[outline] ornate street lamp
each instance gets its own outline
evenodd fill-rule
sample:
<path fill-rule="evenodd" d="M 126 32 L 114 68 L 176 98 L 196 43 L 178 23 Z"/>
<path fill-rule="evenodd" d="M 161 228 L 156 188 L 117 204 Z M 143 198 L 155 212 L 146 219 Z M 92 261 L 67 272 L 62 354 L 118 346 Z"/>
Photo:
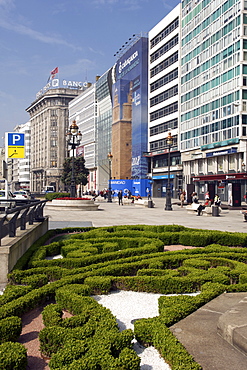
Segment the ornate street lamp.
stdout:
<path fill-rule="evenodd" d="M 70 195 L 73 199 L 76 195 L 76 188 L 74 170 L 74 165 L 75 151 L 76 147 L 80 145 L 81 140 L 82 136 L 81 132 L 80 132 L 75 120 L 74 120 L 70 127 L 68 132 L 66 135 L 68 145 L 70 145 L 72 150 L 72 163 L 71 180 L 71 184 Z"/>
<path fill-rule="evenodd" d="M 109 167 L 109 177 L 108 192 L 108 201 L 106 202 L 112 202 L 112 195 L 111 180 L 111 172 L 112 162 L 113 156 L 111 152 L 108 153 Z"/>
<path fill-rule="evenodd" d="M 172 210 L 171 199 L 171 194 L 170 177 L 170 152 L 171 146 L 173 142 L 173 139 L 171 133 L 169 132 L 167 137 L 168 153 L 168 179 L 166 195 L 166 201 L 165 210 Z"/>

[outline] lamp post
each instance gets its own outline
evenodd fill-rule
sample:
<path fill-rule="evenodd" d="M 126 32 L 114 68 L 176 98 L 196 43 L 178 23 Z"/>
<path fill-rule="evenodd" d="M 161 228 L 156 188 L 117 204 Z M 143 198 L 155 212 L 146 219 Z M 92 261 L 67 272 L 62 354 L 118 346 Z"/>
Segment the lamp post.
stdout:
<path fill-rule="evenodd" d="M 74 163 L 75 151 L 76 147 L 80 144 L 82 136 L 81 132 L 80 132 L 75 120 L 74 120 L 69 129 L 68 133 L 66 134 L 67 140 L 68 145 L 70 145 L 72 150 L 72 160 L 71 179 L 71 184 L 70 195 L 73 199 L 75 197 L 76 193 L 76 187 L 74 171 Z"/>
<path fill-rule="evenodd" d="M 112 196 L 111 192 L 112 194 L 111 183 L 111 168 L 113 156 L 111 152 L 108 153 L 109 167 L 109 177 L 108 192 L 108 201 L 106 202 L 112 202 Z"/>
<path fill-rule="evenodd" d="M 173 139 L 171 133 L 169 132 L 167 137 L 168 151 L 168 179 L 166 195 L 166 201 L 165 210 L 172 210 L 171 199 L 171 194 L 170 177 L 170 152 L 171 146 L 173 142 Z"/>

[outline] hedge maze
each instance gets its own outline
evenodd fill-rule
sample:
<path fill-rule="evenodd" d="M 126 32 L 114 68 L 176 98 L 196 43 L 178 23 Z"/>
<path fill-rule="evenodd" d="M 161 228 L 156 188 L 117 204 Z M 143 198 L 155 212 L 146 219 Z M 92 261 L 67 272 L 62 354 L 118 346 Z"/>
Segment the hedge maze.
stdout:
<path fill-rule="evenodd" d="M 27 364 L 26 348 L 16 342 L 21 332 L 21 315 L 46 302 L 49 303 L 43 311 L 43 320 L 45 327 L 39 335 L 41 353 L 51 358 L 49 365 L 50 369 L 69 370 L 135 370 L 140 368 L 140 359 L 133 350 L 131 342 L 134 337 L 145 346 L 154 345 L 171 368 L 178 370 L 201 369 L 201 365 L 197 363 L 170 331 L 169 327 L 222 293 L 247 291 L 247 234 L 191 229 L 176 225 L 168 226 L 155 226 L 137 225 L 94 228 L 50 230 L 32 246 L 18 262 L 8 277 L 9 283 L 0 299 L 0 369 L 25 369 Z M 166 294 L 177 293 L 177 296 L 163 296 L 159 298 L 159 316 L 135 321 L 134 332 L 129 329 L 119 332 L 115 318 L 110 311 L 96 302 L 90 295 L 105 294 L 116 289 Z M 164 246 L 175 244 L 194 246 L 198 248 L 172 252 L 164 251 Z M 64 309 L 74 315 L 69 318 L 62 318 Z M 63 259 L 46 259 L 62 253 Z M 201 292 L 194 296 L 181 295 L 181 293 Z"/>

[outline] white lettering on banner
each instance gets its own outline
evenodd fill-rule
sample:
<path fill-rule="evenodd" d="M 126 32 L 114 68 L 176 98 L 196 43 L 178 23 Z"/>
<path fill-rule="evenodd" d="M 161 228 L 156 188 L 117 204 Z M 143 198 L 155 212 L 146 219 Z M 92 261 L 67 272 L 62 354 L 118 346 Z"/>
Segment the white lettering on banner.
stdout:
<path fill-rule="evenodd" d="M 52 87 L 58 87 L 59 85 L 59 79 L 53 79 L 52 82 Z"/>
<path fill-rule="evenodd" d="M 125 184 L 125 181 L 111 181 L 111 184 Z"/>
<path fill-rule="evenodd" d="M 134 92 L 134 96 L 132 100 L 134 102 L 135 106 L 136 106 L 140 105 L 141 101 L 140 102 L 141 97 L 140 93 L 138 93 Z"/>
<path fill-rule="evenodd" d="M 132 158 L 132 166 L 136 165 L 137 166 L 141 165 L 140 164 L 140 162 L 141 156 L 137 156 L 137 157 Z"/>
<path fill-rule="evenodd" d="M 131 56 L 122 63 L 120 62 L 118 70 L 119 70 L 119 74 L 121 74 L 122 70 L 128 65 L 130 65 L 130 64 L 138 55 L 138 51 L 135 51 Z"/>
<path fill-rule="evenodd" d="M 220 152 L 213 152 L 213 154 L 211 155 L 216 156 L 229 154 L 228 150 Z"/>
<path fill-rule="evenodd" d="M 61 80 L 57 79 L 54 79 L 50 81 L 36 94 L 36 99 L 38 98 L 48 90 L 52 87 L 52 88 L 59 87 L 60 83 L 58 82 Z M 73 88 L 82 88 L 82 87 L 86 88 L 88 85 L 88 83 L 87 82 L 75 81 L 71 81 L 64 80 L 63 79 L 62 84 L 64 87 Z"/>
<path fill-rule="evenodd" d="M 236 177 L 237 176 L 231 175 L 226 175 L 226 179 L 235 179 Z"/>
<path fill-rule="evenodd" d="M 83 83 L 81 82 L 71 81 L 63 80 L 63 82 L 62 80 L 63 86 L 74 87 L 82 87 L 83 85 Z"/>

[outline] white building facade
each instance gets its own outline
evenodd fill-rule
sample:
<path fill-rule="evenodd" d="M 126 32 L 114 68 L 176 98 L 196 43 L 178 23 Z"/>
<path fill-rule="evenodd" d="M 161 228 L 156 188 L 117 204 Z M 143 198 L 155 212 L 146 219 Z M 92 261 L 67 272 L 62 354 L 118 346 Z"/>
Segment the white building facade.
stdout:
<path fill-rule="evenodd" d="M 43 191 L 46 185 L 53 186 L 56 192 L 64 189 L 64 185 L 61 181 L 61 177 L 63 173 L 63 165 L 67 155 L 66 146 L 66 136 L 69 126 L 69 119 L 68 108 L 69 102 L 81 93 L 81 89 L 63 88 L 52 88 L 37 96 L 36 100 L 25 110 L 30 114 L 31 130 L 31 191 L 39 193 Z"/>
<path fill-rule="evenodd" d="M 69 120 L 70 124 L 75 120 L 77 124 L 82 135 L 82 139 L 79 146 L 76 151 L 76 156 L 83 155 L 85 160 L 85 167 L 89 170 L 88 183 L 83 190 L 92 192 L 98 190 L 97 168 L 96 163 L 96 119 L 97 115 L 96 90 L 95 84 L 89 84 L 86 90 L 81 93 L 78 97 L 72 100 L 69 104 Z"/>
<path fill-rule="evenodd" d="M 31 125 L 29 120 L 27 123 L 16 126 L 13 131 L 16 132 L 23 133 L 25 136 L 25 158 L 19 159 L 12 159 L 12 179 L 11 186 L 13 191 L 21 189 L 26 190 L 30 190 L 30 167 L 31 145 Z"/>
<path fill-rule="evenodd" d="M 150 159 L 150 176 L 153 182 L 153 196 L 158 197 L 164 197 L 166 194 L 166 190 L 168 179 L 168 145 L 166 139 L 170 131 L 173 138 L 173 143 L 170 148 L 170 157 L 171 171 L 170 175 L 172 196 L 176 197 L 178 192 L 182 189 L 182 169 L 181 158 L 179 150 L 179 85 L 180 71 L 179 65 L 180 57 L 180 16 L 181 4 L 179 4 L 149 32 L 149 106 L 148 110 L 149 114 L 149 124 L 148 131 L 149 151 L 147 155 Z"/>

